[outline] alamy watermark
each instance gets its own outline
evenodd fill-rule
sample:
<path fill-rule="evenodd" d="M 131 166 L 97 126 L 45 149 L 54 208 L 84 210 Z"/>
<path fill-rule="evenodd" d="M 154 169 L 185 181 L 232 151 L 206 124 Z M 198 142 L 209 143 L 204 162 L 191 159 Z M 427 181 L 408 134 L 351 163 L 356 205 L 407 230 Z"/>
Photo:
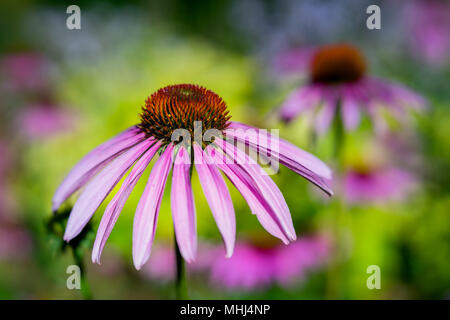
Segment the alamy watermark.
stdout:
<path fill-rule="evenodd" d="M 79 6 L 75 5 L 71 5 L 67 7 L 66 12 L 67 14 L 71 14 L 67 17 L 66 21 L 66 25 L 69 30 L 75 30 L 73 29 L 80 30 L 81 28 L 81 10 Z"/>
<path fill-rule="evenodd" d="M 72 290 L 80 290 L 81 288 L 81 270 L 79 266 L 77 265 L 69 265 L 66 270 L 66 273 L 69 275 L 66 281 L 66 285 L 67 289 Z"/>
<path fill-rule="evenodd" d="M 371 274 L 367 279 L 366 284 L 368 289 L 372 290 L 375 289 L 381 289 L 381 271 L 379 266 L 377 265 L 370 265 L 369 267 L 368 265 L 366 272 L 367 274 Z"/>
<path fill-rule="evenodd" d="M 366 12 L 366 13 L 371 15 L 366 19 L 366 25 L 369 30 L 380 30 L 381 28 L 381 10 L 379 6 L 377 5 L 371 5 L 367 7 Z"/>

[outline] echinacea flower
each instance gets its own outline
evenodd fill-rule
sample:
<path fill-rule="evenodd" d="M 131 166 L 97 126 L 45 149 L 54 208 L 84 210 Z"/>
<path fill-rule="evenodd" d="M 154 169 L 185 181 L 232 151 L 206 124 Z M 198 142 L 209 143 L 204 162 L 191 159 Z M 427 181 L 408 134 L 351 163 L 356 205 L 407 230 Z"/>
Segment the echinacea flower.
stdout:
<path fill-rule="evenodd" d="M 68 111 L 51 104 L 44 103 L 42 104 L 33 104 L 28 106 L 20 113 L 18 118 L 19 126 L 22 129 L 23 133 L 28 139 L 35 140 L 49 137 L 68 129 L 71 128 L 76 121 L 76 117 Z"/>
<path fill-rule="evenodd" d="M 411 173 L 403 169 L 395 167 L 384 167 L 380 168 L 372 168 L 364 170 L 352 169 L 347 171 L 343 177 L 342 186 L 342 191 L 344 199 L 349 203 L 354 204 L 381 203 L 392 201 L 400 201 L 406 198 L 416 186 L 417 181 Z"/>
<path fill-rule="evenodd" d="M 383 116 L 384 110 L 388 110 L 398 121 L 405 122 L 407 108 L 418 110 L 422 109 L 426 104 L 422 97 L 399 84 L 395 84 L 388 81 L 375 78 L 367 74 L 367 63 L 361 52 L 355 47 L 345 44 L 337 44 L 320 47 L 315 50 L 309 55 L 305 64 L 305 55 L 299 56 L 299 65 L 308 65 L 307 71 L 309 78 L 308 83 L 295 90 L 286 100 L 281 107 L 280 112 L 281 118 L 288 122 L 301 114 L 310 112 L 315 114 L 315 129 L 318 134 L 324 134 L 328 129 L 334 118 L 340 114 L 345 130 L 353 130 L 359 125 L 362 113 L 369 115 L 377 131 L 384 130 L 387 125 Z M 292 65 L 292 57 L 290 57 L 288 65 Z"/>
<path fill-rule="evenodd" d="M 307 273 L 316 269 L 323 265 L 330 254 L 330 247 L 326 238 L 318 236 L 305 236 L 300 239 L 287 246 L 270 244 L 269 246 L 261 245 L 261 243 L 253 243 L 250 241 L 241 241 L 236 244 L 235 253 L 230 259 L 226 259 L 222 256 L 218 256 L 212 260 L 211 267 L 211 279 L 216 285 L 223 286 L 229 289 L 245 289 L 250 290 L 276 283 L 287 287 L 292 285 L 303 279 Z"/>
<path fill-rule="evenodd" d="M 336 186 L 344 201 L 349 204 L 380 204 L 405 200 L 412 192 L 416 190 L 419 182 L 418 176 L 412 172 L 422 169 L 414 158 L 417 158 L 416 151 L 409 149 L 399 138 L 405 138 L 398 135 L 394 137 L 391 135 L 382 139 L 368 140 L 363 140 L 349 148 L 343 158 L 344 160 L 341 176 L 334 180 Z M 386 142 L 389 136 L 389 143 Z M 413 160 L 411 164 L 409 160 Z"/>
<path fill-rule="evenodd" d="M 236 133 L 245 126 L 230 120 L 225 102 L 215 93 L 197 85 L 183 84 L 165 87 L 152 94 L 145 102 L 141 115 L 141 123 L 128 129 L 90 152 L 73 168 L 54 194 L 53 201 L 53 211 L 57 210 L 63 202 L 77 190 L 84 187 L 70 214 L 64 236 L 65 241 L 69 241 L 78 235 L 106 197 L 126 173 L 130 172 L 107 207 L 101 219 L 92 253 L 92 261 L 99 263 L 101 253 L 108 237 L 129 195 L 155 154 L 159 152 L 159 158 L 153 167 L 135 213 L 133 231 L 133 260 L 136 268 L 140 269 L 150 257 L 161 201 L 169 174 L 173 167 L 171 191 L 171 207 L 177 244 L 184 259 L 189 262 L 195 260 L 197 245 L 195 205 L 191 184 L 192 168 L 196 169 L 203 190 L 225 244 L 227 256 L 232 256 L 235 239 L 235 215 L 229 191 L 221 172 L 230 180 L 243 196 L 251 209 L 266 230 L 286 243 L 297 239 L 288 207 L 279 189 L 270 177 L 264 173 L 258 163 L 233 144 L 219 136 L 224 134 L 246 144 L 257 152 L 266 151 L 265 154 L 285 165 L 331 194 L 327 182 L 332 176 L 328 167 L 315 157 L 283 140 L 279 140 L 279 150 L 272 150 L 272 140 L 276 140 L 276 136 L 266 135 L 264 139 L 249 139 Z"/>

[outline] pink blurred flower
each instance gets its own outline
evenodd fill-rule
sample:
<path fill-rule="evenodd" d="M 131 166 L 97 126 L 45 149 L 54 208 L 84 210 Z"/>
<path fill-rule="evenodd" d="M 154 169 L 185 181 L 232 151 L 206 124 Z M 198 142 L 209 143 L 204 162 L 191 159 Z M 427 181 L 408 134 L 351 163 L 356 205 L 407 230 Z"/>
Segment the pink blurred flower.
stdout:
<path fill-rule="evenodd" d="M 405 12 L 405 18 L 410 36 L 408 38 L 412 47 L 411 51 L 422 58 L 427 62 L 434 65 L 440 65 L 449 61 L 450 41 L 450 4 L 448 1 L 434 0 L 418 0 L 416 1 L 408 1 Z"/>
<path fill-rule="evenodd" d="M 297 69 L 292 66 L 293 56 L 298 55 L 298 66 L 307 66 L 305 70 L 309 77 L 309 82 L 293 91 L 282 105 L 280 111 L 281 118 L 288 122 L 303 113 L 315 114 L 315 128 L 318 134 L 325 134 L 339 110 L 345 130 L 353 130 L 359 125 L 362 113 L 369 115 L 372 120 L 377 131 L 384 131 L 386 124 L 382 115 L 384 110 L 388 110 L 401 122 L 405 121 L 407 107 L 421 111 L 426 105 L 425 99 L 400 84 L 396 84 L 367 75 L 367 67 L 365 59 L 358 49 L 345 43 L 320 47 L 315 50 L 306 47 L 306 54 L 298 50 L 291 56 L 286 63 L 292 69 Z M 336 110 L 339 102 L 340 109 Z"/>
<path fill-rule="evenodd" d="M 174 280 L 176 272 L 176 260 L 173 246 L 167 245 L 155 245 L 152 254 L 153 258 L 144 266 L 142 270 L 144 275 L 150 279 L 162 282 L 168 282 Z M 207 270 L 217 255 L 223 255 L 223 248 L 219 248 L 203 241 L 198 244 L 200 248 L 196 260 L 186 264 L 186 269 L 189 274 L 199 274 Z"/>
<path fill-rule="evenodd" d="M 212 261 L 211 270 L 211 277 L 213 282 L 219 286 L 224 286 L 229 289 L 252 289 L 276 283 L 285 286 L 289 286 L 304 278 L 307 273 L 318 268 L 324 264 L 330 253 L 330 248 L 327 239 L 323 237 L 302 237 L 289 245 L 277 245 L 273 247 L 261 247 L 250 242 L 237 242 L 234 255 L 230 258 L 225 258 L 220 254 Z"/>
<path fill-rule="evenodd" d="M 247 143 L 251 150 L 258 152 L 264 150 L 279 162 L 332 195 L 328 183 L 332 175 L 330 169 L 316 157 L 269 133 L 257 141 L 246 141 L 248 129 L 256 133 L 257 129 L 230 120 L 225 102 L 216 93 L 196 85 L 182 84 L 161 88 L 147 99 L 141 114 L 141 123 L 128 129 L 96 148 L 87 155 L 72 169 L 56 191 L 53 198 L 53 211 L 57 210 L 63 202 L 79 189 L 84 187 L 70 214 L 63 239 L 69 241 L 76 237 L 87 224 L 97 209 L 126 173 L 131 171 L 107 207 L 100 223 L 92 253 L 92 261 L 99 263 L 101 253 L 127 199 L 136 184 L 155 155 L 159 154 L 136 210 L 133 231 L 133 262 L 138 271 L 148 260 L 151 253 L 161 201 L 169 174 L 173 167 L 171 191 L 171 205 L 176 239 L 182 256 L 188 262 L 194 261 L 197 253 L 196 211 L 191 184 L 191 169 L 196 168 L 202 188 L 226 247 L 227 256 L 233 255 L 236 229 L 234 208 L 228 188 L 221 171 L 240 192 L 262 225 L 269 233 L 287 243 L 295 240 L 296 236 L 289 209 L 281 192 L 271 178 L 266 174 L 256 161 L 229 140 L 243 144 Z M 183 129 L 193 136 L 196 121 L 202 122 L 202 130 L 219 132 L 228 139 L 216 135 L 211 141 L 174 141 L 172 135 Z M 276 140 L 277 150 L 273 150 L 271 140 Z"/>
<path fill-rule="evenodd" d="M 343 179 L 343 195 L 347 202 L 352 203 L 381 203 L 391 201 L 400 201 L 406 198 L 416 186 L 416 181 L 412 174 L 405 170 L 393 167 L 386 168 L 375 168 L 360 172 L 353 170 L 346 173 Z"/>
<path fill-rule="evenodd" d="M 158 280 L 162 282 L 166 282 L 171 281 L 175 278 L 176 266 L 175 256 L 174 249 L 168 246 L 163 246 L 159 245 L 154 248 L 152 253 L 153 257 L 145 266 L 142 270 L 145 275 L 154 280 Z"/>
<path fill-rule="evenodd" d="M 10 225 L 4 221 L 0 221 L 0 261 L 8 260 L 15 260 L 22 259 L 26 257 L 31 253 L 32 243 L 31 238 L 28 232 L 23 228 L 19 226 Z"/>
<path fill-rule="evenodd" d="M 31 105 L 21 111 L 18 118 L 19 126 L 27 138 L 32 139 L 37 139 L 46 138 L 53 135 L 72 128 L 76 120 L 75 115 L 68 111 L 49 104 L 37 104 L 35 105 Z"/>
<path fill-rule="evenodd" d="M 14 91 L 21 90 L 41 90 L 47 86 L 47 76 L 48 66 L 44 59 L 37 54 L 31 53 L 19 53 L 17 54 L 13 54 L 3 57 L 0 63 L 2 71 L 2 89 Z"/>

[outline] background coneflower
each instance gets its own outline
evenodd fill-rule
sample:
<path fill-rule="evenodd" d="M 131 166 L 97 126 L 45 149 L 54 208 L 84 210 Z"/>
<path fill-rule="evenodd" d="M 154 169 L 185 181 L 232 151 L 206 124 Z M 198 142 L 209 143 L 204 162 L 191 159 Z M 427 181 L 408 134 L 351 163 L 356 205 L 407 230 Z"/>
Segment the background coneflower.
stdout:
<path fill-rule="evenodd" d="M 292 92 L 282 105 L 280 111 L 280 115 L 283 120 L 289 121 L 304 113 L 314 113 L 316 133 L 325 134 L 335 117 L 339 114 L 346 130 L 354 130 L 360 122 L 362 112 L 369 115 L 377 131 L 382 131 L 387 127 L 383 117 L 383 110 L 387 110 L 400 122 L 405 122 L 408 108 L 419 110 L 424 108 L 426 103 L 423 98 L 402 85 L 375 78 L 367 74 L 367 63 L 361 51 L 352 45 L 344 44 L 334 44 L 316 48 L 316 50 L 306 49 L 309 54 L 299 55 L 298 65 L 307 66 L 306 70 L 310 81 Z M 286 63 L 292 64 L 292 56 Z"/>

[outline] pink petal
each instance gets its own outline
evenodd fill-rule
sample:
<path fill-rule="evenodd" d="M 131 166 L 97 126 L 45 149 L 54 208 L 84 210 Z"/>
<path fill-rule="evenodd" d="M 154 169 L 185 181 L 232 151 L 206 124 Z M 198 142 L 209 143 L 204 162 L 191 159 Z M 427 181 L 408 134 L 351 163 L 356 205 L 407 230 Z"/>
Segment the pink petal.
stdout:
<path fill-rule="evenodd" d="M 91 180 L 81 194 L 74 206 L 70 214 L 67 224 L 64 236 L 64 240 L 69 241 L 78 235 L 90 219 L 102 202 L 120 180 L 126 172 L 133 164 L 148 148 L 153 143 L 154 139 L 147 139 L 131 148 L 116 158 L 109 164 L 96 176 Z"/>
<path fill-rule="evenodd" d="M 216 155 L 219 151 L 213 147 L 209 146 L 205 149 L 209 156 L 239 191 L 247 202 L 253 214 L 255 214 L 260 222 L 267 231 L 274 236 L 282 240 L 286 245 L 290 242 L 283 232 L 272 208 L 267 202 L 257 187 L 255 181 L 243 170 L 235 163 L 233 164 L 228 164 L 220 159 L 217 159 Z"/>
<path fill-rule="evenodd" d="M 193 262 L 195 259 L 197 249 L 196 216 L 193 195 L 190 178 L 190 170 L 191 166 L 190 155 L 184 147 L 180 147 L 176 157 L 173 170 L 171 196 L 171 206 L 174 225 L 176 238 L 181 254 L 187 262 Z"/>
<path fill-rule="evenodd" d="M 266 131 L 265 133 L 258 132 L 258 128 L 251 127 L 237 122 L 231 122 L 228 130 L 225 131 L 227 137 L 231 137 L 242 143 L 249 145 L 254 151 L 270 156 L 270 158 L 278 161 L 290 169 L 304 177 L 329 194 L 333 194 L 326 180 L 332 179 L 332 172 L 321 160 L 309 153 L 282 139 L 272 135 Z M 274 150 L 278 148 L 280 150 Z"/>
<path fill-rule="evenodd" d="M 98 229 L 92 253 L 92 262 L 100 264 L 100 256 L 108 238 L 130 194 L 133 189 L 155 154 L 161 146 L 161 144 L 158 140 L 150 149 L 146 151 L 142 157 L 138 160 L 125 180 L 122 184 L 120 189 L 108 205 L 102 218 Z"/>
<path fill-rule="evenodd" d="M 154 238 L 159 210 L 161 201 L 168 175 L 172 165 L 172 157 L 173 145 L 169 144 L 154 166 L 149 177 L 146 187 L 140 200 L 137 207 L 134 219 L 133 232 L 133 259 L 136 269 L 139 270 L 146 262 L 150 256 L 152 243 Z"/>
<path fill-rule="evenodd" d="M 302 105 L 300 101 L 300 99 L 302 92 L 303 88 L 299 88 L 301 89 L 296 90 L 290 94 L 280 107 L 280 114 L 282 119 L 288 122 L 290 121 L 298 115 L 299 115 L 302 110 Z"/>
<path fill-rule="evenodd" d="M 296 236 L 289 209 L 282 194 L 274 182 L 254 160 L 247 156 L 244 152 L 223 140 L 218 138 L 213 142 L 217 145 L 229 156 L 233 158 L 237 163 L 255 182 L 256 186 L 263 196 L 273 209 L 273 210 L 283 231 L 289 240 L 295 240 Z"/>
<path fill-rule="evenodd" d="M 76 191 L 83 186 L 107 164 L 120 154 L 143 139 L 145 135 L 136 127 L 131 127 L 120 134 L 104 143 L 93 150 L 78 162 L 72 169 L 58 188 L 55 193 L 52 200 L 52 205 L 53 211 L 56 211 L 62 203 Z"/>
<path fill-rule="evenodd" d="M 316 117 L 316 121 L 315 125 L 316 127 L 316 131 L 318 135 L 324 135 L 328 130 L 330 126 L 335 115 L 336 109 L 336 102 L 332 99 L 326 99 L 323 101 L 323 105 L 319 111 Z"/>
<path fill-rule="evenodd" d="M 310 86 L 303 87 L 296 90 L 292 93 L 289 96 L 282 105 L 280 109 L 280 114 L 283 120 L 290 121 L 297 116 L 302 112 L 308 109 L 313 108 L 318 105 L 321 99 L 320 91 L 319 87 L 312 85 L 308 85 Z"/>
<path fill-rule="evenodd" d="M 194 143 L 193 145 L 195 158 L 199 159 L 203 156 L 202 161 L 195 161 L 195 165 L 204 193 L 212 212 L 218 227 L 223 237 L 225 244 L 227 253 L 227 257 L 231 257 L 234 249 L 235 237 L 236 231 L 235 214 L 230 194 L 226 184 L 222 176 L 216 166 L 209 163 L 208 155 L 202 151 L 201 147 Z"/>
<path fill-rule="evenodd" d="M 360 117 L 359 106 L 358 104 L 353 97 L 346 96 L 342 101 L 341 107 L 342 109 L 341 111 L 343 123 L 346 130 L 354 130 L 358 125 L 360 121 Z"/>

